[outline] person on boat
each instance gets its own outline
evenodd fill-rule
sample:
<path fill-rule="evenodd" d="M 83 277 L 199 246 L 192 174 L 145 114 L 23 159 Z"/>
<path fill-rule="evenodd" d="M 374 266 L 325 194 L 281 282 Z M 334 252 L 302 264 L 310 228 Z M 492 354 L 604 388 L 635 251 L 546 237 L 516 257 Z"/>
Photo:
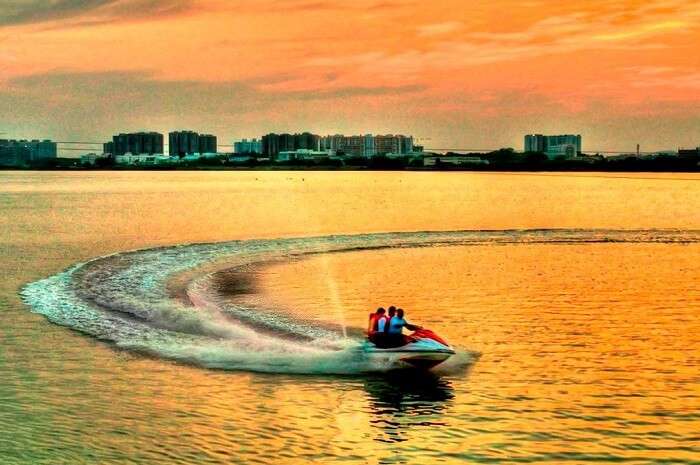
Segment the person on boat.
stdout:
<path fill-rule="evenodd" d="M 379 307 L 374 314 L 370 314 L 368 332 L 368 339 L 376 345 L 382 345 L 386 337 L 389 321 L 385 314 L 386 310 L 382 307 Z"/>
<path fill-rule="evenodd" d="M 396 347 L 404 345 L 406 342 L 402 333 L 403 328 L 413 331 L 415 331 L 423 328 L 420 326 L 411 324 L 404 319 L 404 310 L 400 308 L 396 310 L 396 315 L 389 320 L 388 331 L 387 330 L 389 342 L 392 347 Z"/>

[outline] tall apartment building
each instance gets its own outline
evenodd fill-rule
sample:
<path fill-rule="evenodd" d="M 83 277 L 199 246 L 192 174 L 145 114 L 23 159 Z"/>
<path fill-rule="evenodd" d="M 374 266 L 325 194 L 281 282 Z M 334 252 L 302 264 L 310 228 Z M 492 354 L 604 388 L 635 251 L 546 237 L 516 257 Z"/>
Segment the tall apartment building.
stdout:
<path fill-rule="evenodd" d="M 13 166 L 19 166 L 42 160 L 57 158 L 57 144 L 49 140 L 16 140 L 0 139 L 0 165 Z"/>
<path fill-rule="evenodd" d="M 263 153 L 262 146 L 262 141 L 257 139 L 248 140 L 243 138 L 241 141 L 235 141 L 233 145 L 234 149 L 234 153 L 241 154 L 251 154 L 249 153 L 261 154 Z"/>
<path fill-rule="evenodd" d="M 113 136 L 113 155 L 123 155 L 128 153 L 135 154 L 163 154 L 164 138 L 162 134 L 155 132 L 140 132 L 138 133 L 123 133 Z"/>
<path fill-rule="evenodd" d="M 582 140 L 581 135 L 554 135 L 550 136 L 538 134 L 525 135 L 524 146 L 525 152 L 540 152 L 544 153 L 550 158 L 554 158 L 558 156 L 564 156 L 568 157 L 575 156 L 582 152 Z"/>
<path fill-rule="evenodd" d="M 198 153 L 203 154 L 217 153 L 217 137 L 213 135 L 207 134 L 199 134 L 199 140 Z"/>
<path fill-rule="evenodd" d="M 175 131 L 169 133 L 168 137 L 169 141 L 169 156 L 185 157 L 186 155 L 212 153 L 217 153 L 217 137 L 209 134 L 200 134 L 194 131 Z"/>
<path fill-rule="evenodd" d="M 199 153 L 199 134 L 193 131 L 175 131 L 169 133 L 168 137 L 169 139 L 169 150 L 168 152 L 170 156 L 174 156 L 183 157 L 190 154 Z"/>
<path fill-rule="evenodd" d="M 273 157 L 277 156 L 280 152 L 292 152 L 298 150 L 307 150 L 318 151 L 320 148 L 320 136 L 306 132 L 299 134 L 280 134 L 270 133 L 262 137 L 262 153 L 266 156 Z"/>
<path fill-rule="evenodd" d="M 103 144 L 103 154 L 109 155 L 113 155 L 114 153 L 114 142 L 112 142 L 110 141 Z"/>
<path fill-rule="evenodd" d="M 401 135 L 375 135 L 368 134 L 364 135 L 355 135 L 351 136 L 337 135 L 322 137 L 321 148 L 327 150 L 342 151 L 346 156 L 353 157 L 371 157 L 376 155 L 393 154 L 408 154 L 413 152 L 413 137 Z"/>

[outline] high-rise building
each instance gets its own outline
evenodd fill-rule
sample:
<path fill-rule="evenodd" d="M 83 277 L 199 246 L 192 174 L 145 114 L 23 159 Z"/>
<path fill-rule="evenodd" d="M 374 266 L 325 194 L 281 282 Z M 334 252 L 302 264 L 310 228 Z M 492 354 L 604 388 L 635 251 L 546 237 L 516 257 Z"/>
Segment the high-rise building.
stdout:
<path fill-rule="evenodd" d="M 13 166 L 19 166 L 42 160 L 52 159 L 57 157 L 57 144 L 49 140 L 16 140 L 0 139 L 0 165 Z"/>
<path fill-rule="evenodd" d="M 367 134 L 363 136 L 363 151 L 362 156 L 366 158 L 372 158 L 376 153 L 375 138 L 371 134 Z"/>
<path fill-rule="evenodd" d="M 397 139 L 395 139 L 393 135 L 376 135 L 375 138 L 375 149 L 377 154 L 395 153 L 399 151 L 399 144 Z"/>
<path fill-rule="evenodd" d="M 538 134 L 532 135 L 526 135 L 524 141 L 524 152 L 545 152 L 545 136 Z"/>
<path fill-rule="evenodd" d="M 113 153 L 115 156 L 129 153 L 134 154 L 163 154 L 163 135 L 155 132 L 140 132 L 138 133 L 123 133 L 113 136 Z"/>
<path fill-rule="evenodd" d="M 252 154 L 250 153 L 259 154 L 263 153 L 262 141 L 257 139 L 248 140 L 243 138 L 241 141 L 235 141 L 233 145 L 234 149 L 234 153 L 241 154 Z"/>
<path fill-rule="evenodd" d="M 350 136 L 343 138 L 343 142 L 341 148 L 345 155 L 351 157 L 361 157 L 365 156 L 365 137 L 361 136 Z"/>
<path fill-rule="evenodd" d="M 114 142 L 107 142 L 103 144 L 103 153 L 107 155 L 113 155 L 114 153 Z"/>
<path fill-rule="evenodd" d="M 349 157 L 370 157 L 380 154 L 409 154 L 413 152 L 413 137 L 402 135 L 380 135 L 374 136 L 370 134 L 346 136 L 341 134 L 331 135 L 320 137 L 310 133 L 306 132 L 299 134 L 268 134 L 262 137 L 261 152 L 267 156 L 273 157 L 282 152 L 290 152 L 301 150 L 340 152 Z"/>
<path fill-rule="evenodd" d="M 320 147 L 320 136 L 312 134 L 308 132 L 303 133 L 294 135 L 294 150 L 307 150 L 318 151 Z"/>
<path fill-rule="evenodd" d="M 321 144 L 321 140 L 320 136 L 307 132 L 299 134 L 280 134 L 270 133 L 262 137 L 262 152 L 265 156 L 274 157 L 281 152 L 293 152 L 297 150 L 306 150 L 319 151 Z"/>
<path fill-rule="evenodd" d="M 266 156 L 271 157 L 276 156 L 280 152 L 279 141 L 279 134 L 270 133 L 262 137 L 262 154 Z"/>
<path fill-rule="evenodd" d="M 413 137 L 401 135 L 378 135 L 366 134 L 349 136 L 339 135 L 332 135 L 321 138 L 320 144 L 321 150 L 326 150 L 339 151 L 350 157 L 365 157 L 369 158 L 379 154 L 408 154 L 413 152 Z"/>
<path fill-rule="evenodd" d="M 31 157 L 32 161 L 42 159 L 49 159 L 57 157 L 57 144 L 49 140 L 34 140 L 29 143 L 29 145 L 31 148 Z"/>
<path fill-rule="evenodd" d="M 200 153 L 200 138 L 199 134 L 193 131 L 175 131 L 169 133 L 169 155 L 174 156 L 183 157 L 190 154 Z"/>
<path fill-rule="evenodd" d="M 321 150 L 327 150 L 336 151 L 343 150 L 345 137 L 346 136 L 338 134 L 334 135 L 325 136 L 320 138 L 320 146 Z"/>
<path fill-rule="evenodd" d="M 203 154 L 210 154 L 217 153 L 217 140 L 216 136 L 208 134 L 199 134 L 199 148 L 198 153 Z"/>
<path fill-rule="evenodd" d="M 582 140 L 581 135 L 556 135 L 550 136 L 537 134 L 526 135 L 524 141 L 524 148 L 525 152 L 540 152 L 545 153 L 550 159 L 559 156 L 573 157 L 582 152 Z"/>

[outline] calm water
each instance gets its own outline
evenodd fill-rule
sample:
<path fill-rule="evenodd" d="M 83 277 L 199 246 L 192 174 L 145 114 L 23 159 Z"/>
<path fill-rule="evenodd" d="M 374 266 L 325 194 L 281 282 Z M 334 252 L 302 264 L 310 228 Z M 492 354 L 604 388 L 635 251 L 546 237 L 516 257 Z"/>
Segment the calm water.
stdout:
<path fill-rule="evenodd" d="M 700 456 L 700 175 L 551 175 L 440 173 L 38 173 L 0 172 L 0 464 L 245 463 L 366 463 L 561 462 L 699 463 Z M 394 303 L 405 307 L 411 320 L 436 330 L 460 350 L 457 356 L 434 377 L 387 374 L 357 358 L 356 346 L 369 309 Z"/>

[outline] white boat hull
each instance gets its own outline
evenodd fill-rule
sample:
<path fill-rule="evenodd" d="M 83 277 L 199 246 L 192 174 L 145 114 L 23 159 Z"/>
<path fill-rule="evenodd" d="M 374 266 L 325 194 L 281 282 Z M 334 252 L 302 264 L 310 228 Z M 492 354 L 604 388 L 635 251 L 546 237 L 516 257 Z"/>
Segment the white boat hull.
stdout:
<path fill-rule="evenodd" d="M 379 348 L 369 342 L 365 347 L 365 351 L 377 366 L 383 366 L 389 369 L 429 369 L 443 362 L 456 353 L 449 347 L 431 339 L 419 339 L 418 341 L 410 343 L 400 347 L 390 348 Z"/>

